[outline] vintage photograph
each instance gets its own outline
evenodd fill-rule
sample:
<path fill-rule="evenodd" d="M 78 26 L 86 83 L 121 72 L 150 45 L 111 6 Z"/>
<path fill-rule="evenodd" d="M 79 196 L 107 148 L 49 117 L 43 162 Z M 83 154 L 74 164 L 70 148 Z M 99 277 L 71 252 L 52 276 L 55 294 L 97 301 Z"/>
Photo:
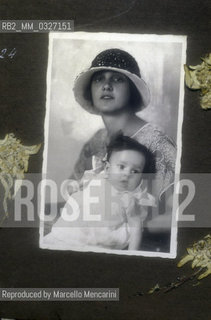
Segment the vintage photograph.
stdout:
<path fill-rule="evenodd" d="M 176 179 L 180 171 L 180 162 L 182 151 L 182 132 L 184 89 L 184 72 L 183 67 L 186 61 L 186 36 L 76 32 L 67 34 L 49 33 L 49 49 L 47 79 L 45 130 L 45 143 L 43 157 L 43 184 L 40 207 L 40 249 L 65 250 L 133 255 L 156 256 L 172 258 L 176 256 L 177 238 L 176 208 L 177 198 L 175 191 Z"/>

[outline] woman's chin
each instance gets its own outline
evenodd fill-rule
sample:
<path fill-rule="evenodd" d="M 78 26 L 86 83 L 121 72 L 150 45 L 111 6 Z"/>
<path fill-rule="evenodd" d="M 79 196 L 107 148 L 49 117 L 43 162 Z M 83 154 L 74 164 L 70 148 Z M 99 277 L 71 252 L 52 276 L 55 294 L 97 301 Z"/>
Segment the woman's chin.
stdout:
<path fill-rule="evenodd" d="M 124 111 L 126 111 L 126 108 L 124 107 L 118 107 L 120 108 L 108 106 L 103 106 L 105 107 L 97 108 L 95 109 L 98 110 L 99 113 L 103 115 L 116 115 L 120 114 Z"/>

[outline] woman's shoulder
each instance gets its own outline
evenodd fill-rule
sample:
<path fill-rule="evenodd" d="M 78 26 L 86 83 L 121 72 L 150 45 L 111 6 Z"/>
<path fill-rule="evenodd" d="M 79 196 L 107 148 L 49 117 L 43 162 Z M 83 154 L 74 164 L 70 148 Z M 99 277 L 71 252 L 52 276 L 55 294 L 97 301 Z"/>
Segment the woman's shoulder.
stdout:
<path fill-rule="evenodd" d="M 106 140 L 107 136 L 107 130 L 105 128 L 101 128 L 99 129 L 93 134 L 92 139 L 101 139 L 105 138 Z"/>
<path fill-rule="evenodd" d="M 93 144 L 95 145 L 100 143 L 101 145 L 103 141 L 107 140 L 107 130 L 103 128 L 102 128 L 98 130 L 92 135 L 93 136 L 89 139 L 88 143 Z"/>
<path fill-rule="evenodd" d="M 102 129 L 104 128 L 100 129 L 96 132 L 93 135 L 85 145 L 85 149 L 88 149 L 91 156 L 98 154 L 104 154 L 107 141 L 107 133 L 106 129 Z"/>
<path fill-rule="evenodd" d="M 157 136 L 166 136 L 166 134 L 164 130 L 161 126 L 158 125 L 153 123 L 148 122 L 144 125 L 143 125 L 142 129 L 142 133 L 145 132 L 149 134 L 153 134 L 152 133 L 159 135 Z"/>
<path fill-rule="evenodd" d="M 136 138 L 137 140 L 141 140 L 140 142 L 144 141 L 149 145 L 152 143 L 165 143 L 170 144 L 174 147 L 176 147 L 176 145 L 172 138 L 166 134 L 164 130 L 159 126 L 153 123 L 146 123 L 140 130 L 137 135 Z"/>

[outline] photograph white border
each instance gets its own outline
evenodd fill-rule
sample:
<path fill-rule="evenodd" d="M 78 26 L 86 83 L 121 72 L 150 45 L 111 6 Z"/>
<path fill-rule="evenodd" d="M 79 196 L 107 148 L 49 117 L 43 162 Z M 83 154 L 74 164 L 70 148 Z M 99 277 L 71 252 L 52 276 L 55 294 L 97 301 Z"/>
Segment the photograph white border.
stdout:
<path fill-rule="evenodd" d="M 187 37 L 185 36 L 168 35 L 138 34 L 110 33 L 98 33 L 74 32 L 72 33 L 49 33 L 49 52 L 47 74 L 47 85 L 46 108 L 45 124 L 44 125 L 45 142 L 43 156 L 43 165 L 42 169 L 43 179 L 43 187 L 45 187 L 45 179 L 47 171 L 48 154 L 49 128 L 50 109 L 51 107 L 50 103 L 52 71 L 53 53 L 53 43 L 55 39 L 90 40 L 94 40 L 99 41 L 103 39 L 103 41 L 124 41 L 151 42 L 158 43 L 162 42 L 179 43 L 182 45 L 181 61 L 180 80 L 179 99 L 176 144 L 177 142 L 177 154 L 176 163 L 175 178 L 177 181 L 181 166 L 182 144 L 182 126 L 183 120 L 184 98 L 184 70 L 183 66 L 186 62 L 186 57 Z M 71 251 L 84 252 L 97 252 L 113 254 L 130 255 L 153 257 L 172 258 L 176 258 L 177 240 L 177 228 L 175 225 L 177 210 L 178 197 L 175 195 L 174 197 L 172 225 L 171 234 L 170 253 L 157 252 L 137 251 L 119 250 L 95 248 L 88 247 L 90 248 L 78 249 L 73 248 L 67 249 Z M 49 247 L 49 245 L 44 243 L 43 239 L 44 235 L 44 221 L 45 196 L 43 192 L 41 193 L 40 214 L 41 219 L 40 228 L 40 248 L 44 249 L 61 250 L 67 250 L 58 246 Z"/>

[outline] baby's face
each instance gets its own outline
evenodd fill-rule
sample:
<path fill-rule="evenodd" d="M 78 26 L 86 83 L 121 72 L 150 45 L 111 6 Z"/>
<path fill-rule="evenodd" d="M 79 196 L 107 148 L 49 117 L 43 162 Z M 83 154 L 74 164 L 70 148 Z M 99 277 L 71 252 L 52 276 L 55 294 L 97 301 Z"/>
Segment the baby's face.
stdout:
<path fill-rule="evenodd" d="M 144 154 L 134 150 L 124 150 L 122 151 L 116 151 L 112 152 L 109 162 L 106 168 L 107 174 L 108 179 L 115 189 L 119 191 L 132 191 L 136 189 L 141 182 L 142 174 L 145 164 L 145 158 Z"/>

